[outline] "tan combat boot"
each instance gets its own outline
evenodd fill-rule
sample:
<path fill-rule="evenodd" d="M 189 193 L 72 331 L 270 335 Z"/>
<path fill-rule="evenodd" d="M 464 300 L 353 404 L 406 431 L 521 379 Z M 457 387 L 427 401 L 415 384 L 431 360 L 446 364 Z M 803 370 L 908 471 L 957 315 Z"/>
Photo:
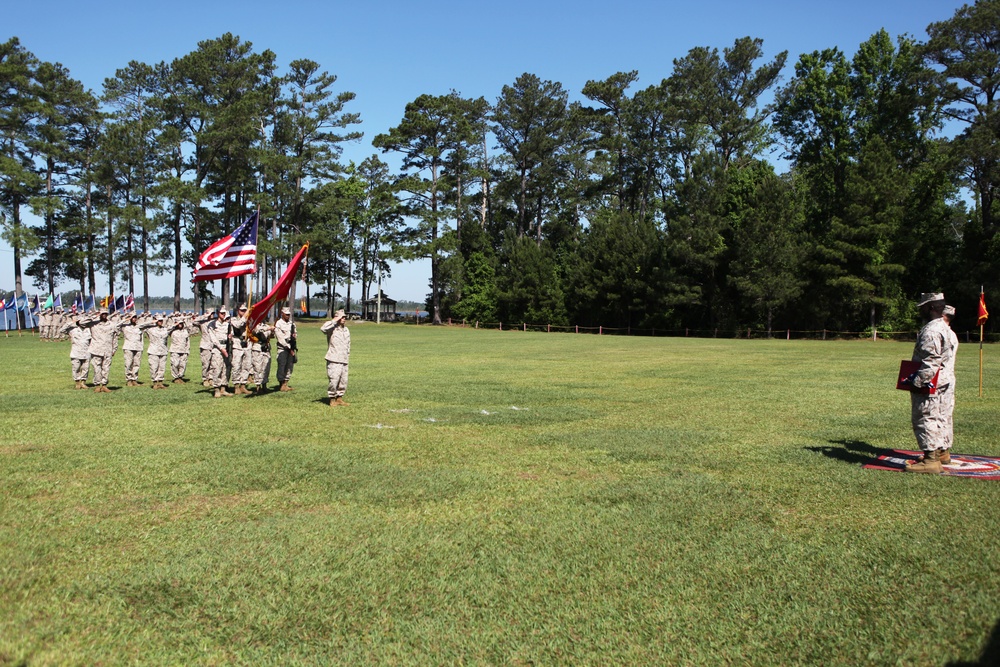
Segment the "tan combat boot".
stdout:
<path fill-rule="evenodd" d="M 228 387 L 224 385 L 224 386 L 220 387 L 219 390 L 222 396 L 232 396 L 233 394 L 229 392 L 228 391 Z"/>
<path fill-rule="evenodd" d="M 213 385 L 211 381 L 212 380 L 203 380 L 202 385 L 206 387 L 212 387 Z"/>
<path fill-rule="evenodd" d="M 291 391 L 290 387 L 288 387 L 288 382 L 283 380 L 280 384 L 279 390 L 280 392 L 284 392 Z"/>
<path fill-rule="evenodd" d="M 938 450 L 940 456 L 939 458 L 941 465 L 947 465 L 951 464 L 951 459 L 950 448 L 943 448 Z"/>
<path fill-rule="evenodd" d="M 333 403 L 337 406 L 348 406 L 349 404 L 350 403 L 345 402 L 342 397 L 337 397 Z"/>
<path fill-rule="evenodd" d="M 940 450 L 932 450 L 924 453 L 923 460 L 905 467 L 906 472 L 938 474 L 942 473 L 942 467 L 940 459 Z"/>
<path fill-rule="evenodd" d="M 173 381 L 174 384 L 183 384 L 184 382 L 184 380 L 182 378 L 178 377 L 179 378 L 174 378 Z"/>
<path fill-rule="evenodd" d="M 220 389 L 216 388 L 214 392 L 214 398 L 221 398 L 222 396 Z"/>

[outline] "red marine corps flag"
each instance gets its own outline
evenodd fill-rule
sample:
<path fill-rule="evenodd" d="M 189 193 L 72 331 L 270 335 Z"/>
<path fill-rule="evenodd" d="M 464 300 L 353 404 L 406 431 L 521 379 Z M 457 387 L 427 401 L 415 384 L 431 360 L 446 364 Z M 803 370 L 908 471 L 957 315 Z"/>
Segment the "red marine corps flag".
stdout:
<path fill-rule="evenodd" d="M 194 271 L 193 281 L 212 281 L 256 273 L 256 264 L 255 264 L 258 226 L 258 212 L 254 212 L 244 223 L 230 234 L 209 246 L 200 256 Z"/>
<path fill-rule="evenodd" d="M 981 291 L 979 303 L 978 314 L 978 325 L 983 326 L 987 320 L 989 314 L 986 307 L 985 300 L 985 296 L 984 291 Z"/>
<path fill-rule="evenodd" d="M 265 319 L 270 308 L 287 297 L 291 287 L 295 281 L 300 267 L 304 258 L 307 254 L 309 246 L 307 242 L 293 258 L 268 295 L 262 300 L 253 305 L 248 315 L 247 331 L 251 331 L 261 322 Z"/>

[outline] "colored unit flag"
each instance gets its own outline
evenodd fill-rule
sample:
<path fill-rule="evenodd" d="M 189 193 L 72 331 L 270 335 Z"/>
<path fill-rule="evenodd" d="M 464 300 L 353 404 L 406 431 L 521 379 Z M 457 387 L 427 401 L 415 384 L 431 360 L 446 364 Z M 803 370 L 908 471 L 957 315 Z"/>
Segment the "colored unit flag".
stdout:
<path fill-rule="evenodd" d="M 308 314 L 306 300 L 303 298 L 300 303 L 300 309 L 303 314 L 306 315 Z"/>
<path fill-rule="evenodd" d="M 980 326 L 983 326 L 987 320 L 989 314 L 986 307 L 985 300 L 985 296 L 984 292 L 981 292 L 979 303 L 978 312 L 978 320 L 977 324 Z"/>
<path fill-rule="evenodd" d="M 121 311 L 125 309 L 125 296 L 123 295 L 116 298 L 114 302 L 114 309 L 116 312 Z"/>
<path fill-rule="evenodd" d="M 53 303 L 53 307 L 56 308 L 62 308 L 63 306 L 62 302 L 61 293 L 60 295 L 56 295 L 54 300 Z"/>
<path fill-rule="evenodd" d="M 100 307 L 103 309 L 107 309 L 109 306 L 109 302 L 111 298 L 110 296 L 106 296 L 101 299 L 100 303 Z"/>
<path fill-rule="evenodd" d="M 124 305 L 124 311 L 134 310 L 135 306 L 134 297 L 132 292 L 125 298 Z"/>
<path fill-rule="evenodd" d="M 4 310 L 14 310 L 16 307 L 16 296 L 13 291 L 5 300 Z"/>
<path fill-rule="evenodd" d="M 75 314 L 83 310 L 83 295 L 79 291 L 76 298 L 75 298 L 71 308 L 72 313 Z"/>
<path fill-rule="evenodd" d="M 248 316 L 247 330 L 252 332 L 256 326 L 266 318 L 268 312 L 274 304 L 284 300 L 287 296 L 293 283 L 295 282 L 299 268 L 308 250 L 308 243 L 300 249 L 266 297 L 253 305 Z"/>
<path fill-rule="evenodd" d="M 48 309 L 53 307 L 54 303 L 52 294 L 50 292 L 50 294 L 47 298 L 42 307 Z M 35 298 L 37 302 L 37 295 Z"/>
<path fill-rule="evenodd" d="M 88 295 L 84 302 L 84 311 L 90 311 L 95 310 L 96 306 L 95 305 L 95 299 L 94 295 Z"/>
<path fill-rule="evenodd" d="M 254 212 L 244 223 L 229 235 L 214 243 L 201 254 L 194 271 L 193 282 L 218 280 L 255 273 L 257 268 L 255 263 L 258 225 L 258 213 Z"/>

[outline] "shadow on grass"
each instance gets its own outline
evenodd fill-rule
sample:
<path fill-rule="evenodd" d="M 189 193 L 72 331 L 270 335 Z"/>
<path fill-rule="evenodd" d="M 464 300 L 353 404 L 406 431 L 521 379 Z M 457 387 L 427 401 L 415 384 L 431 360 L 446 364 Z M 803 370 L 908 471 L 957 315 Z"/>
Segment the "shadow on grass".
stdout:
<path fill-rule="evenodd" d="M 830 440 L 832 446 L 804 447 L 808 450 L 820 453 L 827 457 L 848 463 L 861 465 L 875 461 L 881 455 L 890 454 L 891 450 L 877 448 L 866 442 L 854 440 Z"/>
<path fill-rule="evenodd" d="M 998 620 L 993 629 L 986 643 L 978 660 L 974 662 L 962 661 L 947 662 L 946 667 L 994 667 L 1000 664 L 1000 620 Z"/>

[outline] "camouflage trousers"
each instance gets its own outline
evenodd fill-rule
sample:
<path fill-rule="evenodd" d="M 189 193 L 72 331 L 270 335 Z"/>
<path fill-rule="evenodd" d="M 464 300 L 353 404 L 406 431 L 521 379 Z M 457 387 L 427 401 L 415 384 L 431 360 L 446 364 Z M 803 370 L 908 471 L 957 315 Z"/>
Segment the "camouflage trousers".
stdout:
<path fill-rule="evenodd" d="M 148 362 L 150 373 L 150 378 L 152 382 L 161 382 L 164 380 L 166 360 L 166 355 L 161 355 L 147 354 Z"/>
<path fill-rule="evenodd" d="M 210 379 L 214 388 L 224 388 L 227 384 L 226 364 L 222 352 L 217 348 L 213 348 L 211 352 L 211 361 L 209 366 L 210 372 Z"/>
<path fill-rule="evenodd" d="M 953 441 L 953 422 L 952 418 L 955 403 L 953 387 L 946 385 L 939 388 L 935 394 L 927 394 L 911 393 L 911 418 L 913 430 L 918 444 L 922 451 L 928 451 L 951 448 Z"/>
<path fill-rule="evenodd" d="M 105 356 L 92 355 L 90 360 L 93 370 L 93 382 L 95 386 L 107 385 L 108 381 L 108 372 L 110 369 L 111 355 Z"/>
<path fill-rule="evenodd" d="M 254 381 L 257 386 L 268 384 L 271 367 L 271 356 L 270 352 L 254 351 L 252 355 Z"/>
<path fill-rule="evenodd" d="M 343 396 L 346 391 L 348 380 L 348 365 L 340 363 L 327 361 L 327 373 L 329 382 L 328 387 L 328 398 L 338 398 Z"/>
<path fill-rule="evenodd" d="M 86 381 L 88 372 L 89 360 L 87 359 L 79 359 L 73 358 L 71 361 L 72 374 L 75 381 Z"/>
<path fill-rule="evenodd" d="M 186 371 L 186 367 L 188 362 L 189 354 L 178 352 L 177 353 L 171 352 L 170 357 L 171 374 L 174 379 L 182 378 Z"/>
<path fill-rule="evenodd" d="M 232 352 L 231 375 L 234 384 L 246 384 L 252 371 L 251 354 L 251 350 L 234 343 Z"/>
<path fill-rule="evenodd" d="M 212 358 L 212 349 L 199 349 L 201 364 L 202 383 L 211 379 L 210 367 Z"/>
<path fill-rule="evenodd" d="M 290 350 L 282 348 L 278 353 L 277 378 L 278 382 L 290 382 L 294 365 L 294 357 Z"/>
<path fill-rule="evenodd" d="M 124 350 L 125 377 L 127 381 L 137 381 L 140 368 L 140 364 L 142 351 Z"/>

